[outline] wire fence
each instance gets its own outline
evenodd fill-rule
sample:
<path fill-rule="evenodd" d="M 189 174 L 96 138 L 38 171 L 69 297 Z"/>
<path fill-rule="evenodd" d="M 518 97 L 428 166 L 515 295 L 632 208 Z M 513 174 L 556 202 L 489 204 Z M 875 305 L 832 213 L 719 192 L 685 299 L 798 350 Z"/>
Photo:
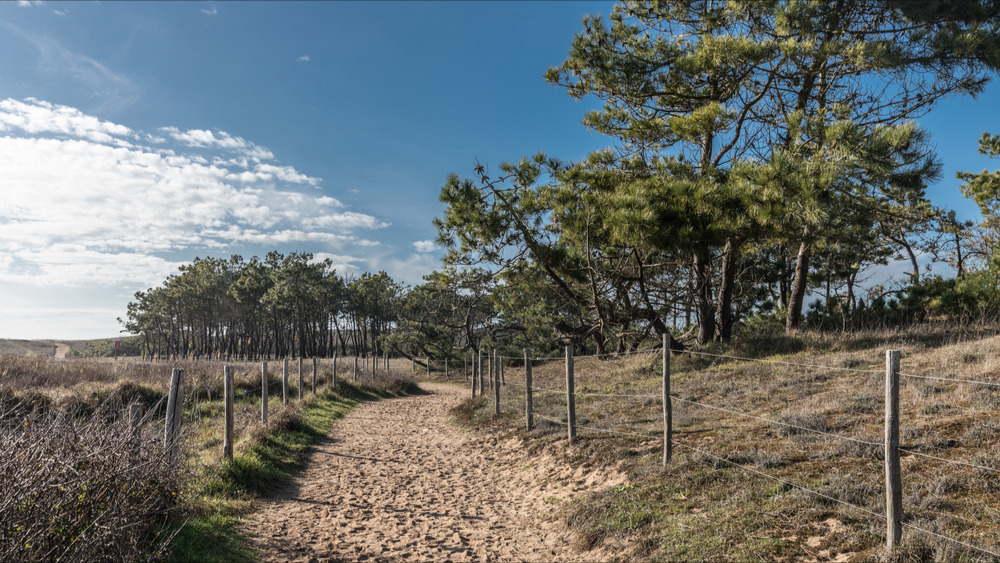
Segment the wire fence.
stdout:
<path fill-rule="evenodd" d="M 666 451 L 668 443 L 721 463 L 736 467 L 751 474 L 766 478 L 881 520 L 890 521 L 889 516 L 785 478 L 779 477 L 682 440 L 673 439 L 673 428 L 667 432 L 666 411 L 662 393 L 649 392 L 648 379 L 626 382 L 609 375 L 610 368 L 591 372 L 582 378 L 573 370 L 572 381 L 562 381 L 562 366 L 583 360 L 604 359 L 610 355 L 531 358 L 530 363 L 536 373 L 529 386 L 523 357 L 498 356 L 499 363 L 507 362 L 521 367 L 501 382 L 487 360 L 485 386 L 495 385 L 501 390 L 498 411 L 505 413 L 525 412 L 529 394 L 534 405 L 530 417 L 567 430 L 571 440 L 577 430 L 604 436 L 660 442 Z M 765 428 L 784 429 L 773 439 L 790 438 L 803 434 L 860 445 L 885 456 L 887 443 L 831 431 L 826 428 L 784 420 L 738 409 L 730 405 L 722 406 L 687 397 L 685 393 L 670 392 L 668 403 L 763 423 Z M 886 370 L 868 369 L 754 358 L 689 350 L 673 350 L 675 354 L 793 368 L 867 375 L 886 374 Z M 986 464 L 944 457 L 896 446 L 898 453 L 943 464 L 997 474 L 1000 469 Z M 897 525 L 992 557 L 1000 557 L 994 550 L 901 520 Z M 923 379 L 988 387 L 1000 387 L 1000 382 L 902 373 L 896 370 L 898 378 Z M 635 352 L 636 357 L 649 361 L 662 359 L 663 347 Z M 743 433 L 743 437 L 759 441 L 758 427 Z M 570 385 L 578 383 L 581 379 L 591 380 L 591 386 L 583 385 L 569 392 Z M 479 393 L 491 398 L 496 394 L 491 387 Z M 854 383 L 870 384 L 872 380 L 862 380 Z M 638 388 L 645 380 L 648 389 Z"/>

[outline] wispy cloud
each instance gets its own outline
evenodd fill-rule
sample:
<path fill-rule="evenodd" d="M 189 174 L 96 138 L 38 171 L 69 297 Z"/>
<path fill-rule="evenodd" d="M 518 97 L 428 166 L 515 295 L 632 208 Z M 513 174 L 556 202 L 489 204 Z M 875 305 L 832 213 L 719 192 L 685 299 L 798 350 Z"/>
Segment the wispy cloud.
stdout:
<path fill-rule="evenodd" d="M 214 16 L 218 15 L 218 11 L 216 6 L 214 3 L 210 4 L 210 9 L 201 9 L 201 12 L 207 15 Z"/>
<path fill-rule="evenodd" d="M 0 19 L 0 25 L 29 42 L 38 50 L 39 56 L 37 68 L 42 72 L 57 76 L 64 81 L 69 81 L 76 84 L 93 98 L 100 101 L 97 105 L 99 109 L 130 105 L 139 99 L 139 88 L 127 75 L 113 71 L 103 64 L 85 55 L 68 50 L 52 37 L 29 32 Z M 36 4 L 29 1 L 30 6 Z"/>
<path fill-rule="evenodd" d="M 167 136 L 159 139 L 117 123 L 101 120 L 76 109 L 33 99 L 0 100 L 0 167 L 4 176 L 4 204 L 0 213 L 0 281 L 34 284 L 153 284 L 177 268 L 177 255 L 209 251 L 224 254 L 234 247 L 258 245 L 274 248 L 290 245 L 307 245 L 346 259 L 343 250 L 370 248 L 379 244 L 359 234 L 387 225 L 373 216 L 344 209 L 343 203 L 317 190 L 322 181 L 274 161 L 270 150 L 222 131 L 161 129 Z"/>
<path fill-rule="evenodd" d="M 311 57 L 308 55 L 303 55 L 295 59 L 298 62 L 303 63 L 311 61 Z"/>

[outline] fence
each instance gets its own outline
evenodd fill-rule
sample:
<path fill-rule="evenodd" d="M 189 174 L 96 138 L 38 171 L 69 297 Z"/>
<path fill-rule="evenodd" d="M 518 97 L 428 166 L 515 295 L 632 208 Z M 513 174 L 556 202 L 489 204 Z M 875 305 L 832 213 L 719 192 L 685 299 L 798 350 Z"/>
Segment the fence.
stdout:
<path fill-rule="evenodd" d="M 168 392 L 165 398 L 166 406 L 164 414 L 164 454 L 173 458 L 178 456 L 180 446 L 184 405 L 193 403 L 200 409 L 199 395 L 203 390 L 208 401 L 212 400 L 212 382 L 201 381 L 186 388 L 186 369 L 173 367 Z M 206 362 L 222 368 L 221 394 L 223 402 L 223 416 L 224 424 L 222 429 L 223 459 L 233 459 L 234 433 L 238 427 L 244 429 L 252 426 L 257 417 L 248 417 L 248 410 L 237 413 L 235 398 L 236 392 L 236 376 L 241 375 L 245 378 L 250 375 L 250 369 L 244 369 L 238 374 L 235 366 L 227 364 L 218 365 L 208 360 L 196 360 L 202 363 Z M 289 400 L 289 362 L 286 357 L 278 362 L 259 362 L 261 376 L 258 384 L 252 392 L 245 383 L 241 394 L 260 396 L 259 424 L 268 425 L 269 397 L 276 394 L 279 387 L 282 404 L 287 404 Z M 297 399 L 303 400 L 308 390 L 314 394 L 327 381 L 331 390 L 337 386 L 339 377 L 344 381 L 343 367 L 338 356 L 323 361 L 315 357 L 311 358 L 311 370 L 301 357 L 297 359 Z M 353 357 L 353 368 L 350 373 L 355 383 L 371 380 L 379 373 L 390 373 L 388 356 L 375 361 L 362 363 L 359 371 L 359 357 Z M 129 405 L 129 414 L 134 432 L 138 435 L 141 428 L 162 405 L 162 400 L 147 413 L 143 413 L 140 405 Z M 280 379 L 273 380 L 269 375 L 269 364 L 279 363 L 281 371 Z M 310 383 L 307 387 L 306 370 L 310 372 Z M 200 410 L 191 415 L 198 419 Z M 241 364 L 244 368 L 256 364 Z M 323 368 L 328 361 L 329 368 Z"/>
<path fill-rule="evenodd" d="M 824 424 L 775 419 L 723 406 L 708 404 L 671 391 L 671 358 L 669 342 L 665 336 L 662 346 L 656 349 L 638 351 L 628 355 L 648 365 L 655 356 L 662 357 L 658 389 L 650 388 L 650 378 L 644 382 L 645 387 L 622 389 L 620 383 L 604 390 L 600 380 L 582 386 L 573 364 L 586 358 L 604 359 L 613 355 L 574 356 L 572 346 L 566 346 L 565 357 L 535 358 L 526 350 L 523 358 L 492 356 L 480 353 L 471 378 L 472 395 L 490 396 L 495 414 L 524 411 L 526 429 L 534 429 L 536 419 L 565 428 L 567 441 L 572 444 L 580 431 L 660 443 L 663 465 L 671 463 L 674 447 L 683 448 L 715 461 L 788 486 L 885 521 L 887 549 L 891 550 L 900 544 L 903 528 L 943 540 L 992 557 L 1000 557 L 996 551 L 904 521 L 901 455 L 974 469 L 995 478 L 1000 470 L 989 465 L 933 455 L 900 446 L 900 379 L 1000 388 L 1000 382 L 912 374 L 900 372 L 900 351 L 886 350 L 885 370 L 861 369 L 759 359 L 686 350 L 673 352 L 712 361 L 724 360 L 799 370 L 840 371 L 859 378 L 858 384 L 867 383 L 874 376 L 884 377 L 883 425 L 882 440 L 856 438 L 828 431 Z M 686 407 L 712 413 L 722 413 L 767 424 L 766 428 L 784 428 L 785 435 L 810 434 L 846 442 L 864 451 L 880 453 L 885 477 L 885 510 L 883 514 L 730 459 L 675 436 L 673 410 L 675 402 Z M 522 366 L 519 378 L 504 378 L 504 362 Z M 617 413 L 602 412 L 602 408 L 610 407 L 609 398 L 640 403 L 624 407 L 617 403 Z M 577 419 L 580 399 L 589 407 L 583 419 Z M 536 376 L 536 366 L 547 368 L 547 376 L 540 381 Z M 556 383 L 563 378 L 553 369 L 561 360 L 563 364 L 564 384 Z M 560 409 L 565 415 L 553 415 Z"/>

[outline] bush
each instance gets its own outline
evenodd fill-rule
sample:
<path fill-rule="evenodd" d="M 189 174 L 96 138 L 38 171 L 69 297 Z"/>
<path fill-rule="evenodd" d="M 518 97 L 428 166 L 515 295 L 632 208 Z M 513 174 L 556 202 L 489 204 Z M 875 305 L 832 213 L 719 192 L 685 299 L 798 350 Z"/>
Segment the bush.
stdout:
<path fill-rule="evenodd" d="M 4 560 L 31 561 L 46 560 L 129 561 L 149 558 L 165 544 L 165 537 L 156 542 L 153 531 L 177 503 L 179 462 L 168 460 L 163 454 L 158 432 L 132 434 L 126 414 L 109 423 L 112 414 L 126 412 L 123 403 L 109 400 L 90 416 L 67 411 L 42 413 L 0 402 L 0 450 L 5 453 L 0 459 L 0 472 L 4 477 L 4 485 L 0 490 L 0 550 Z"/>
<path fill-rule="evenodd" d="M 825 303 L 819 300 L 813 301 L 805 313 L 803 322 L 806 327 L 821 330 L 866 330 L 894 328 L 927 321 L 945 319 L 964 323 L 996 320 L 1000 314 L 1000 263 L 985 270 L 969 273 L 961 279 L 945 279 L 938 276 L 928 277 L 917 283 L 913 283 L 897 291 L 873 298 L 870 302 L 851 309 L 847 304 L 834 297 Z"/>

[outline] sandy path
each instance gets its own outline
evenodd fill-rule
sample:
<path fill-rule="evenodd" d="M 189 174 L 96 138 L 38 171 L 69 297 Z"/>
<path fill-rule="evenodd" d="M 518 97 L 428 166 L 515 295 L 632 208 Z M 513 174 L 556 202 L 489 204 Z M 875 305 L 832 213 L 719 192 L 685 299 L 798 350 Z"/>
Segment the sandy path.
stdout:
<path fill-rule="evenodd" d="M 71 348 L 69 345 L 62 343 L 55 343 L 56 349 L 54 354 L 54 358 L 59 359 L 65 359 Z"/>
<path fill-rule="evenodd" d="M 622 476 L 584 474 L 545 458 L 528 459 L 513 440 L 505 442 L 468 435 L 446 422 L 446 411 L 465 397 L 466 390 L 455 386 L 423 383 L 432 394 L 365 403 L 336 424 L 329 438 L 315 448 L 304 471 L 295 481 L 274 494 L 246 524 L 252 542 L 267 561 L 415 561 L 420 560 L 559 561 L 603 558 L 598 553 L 578 554 L 569 547 L 570 537 L 563 525 L 548 516 L 564 501 L 590 488 L 610 486 L 622 482 Z"/>

